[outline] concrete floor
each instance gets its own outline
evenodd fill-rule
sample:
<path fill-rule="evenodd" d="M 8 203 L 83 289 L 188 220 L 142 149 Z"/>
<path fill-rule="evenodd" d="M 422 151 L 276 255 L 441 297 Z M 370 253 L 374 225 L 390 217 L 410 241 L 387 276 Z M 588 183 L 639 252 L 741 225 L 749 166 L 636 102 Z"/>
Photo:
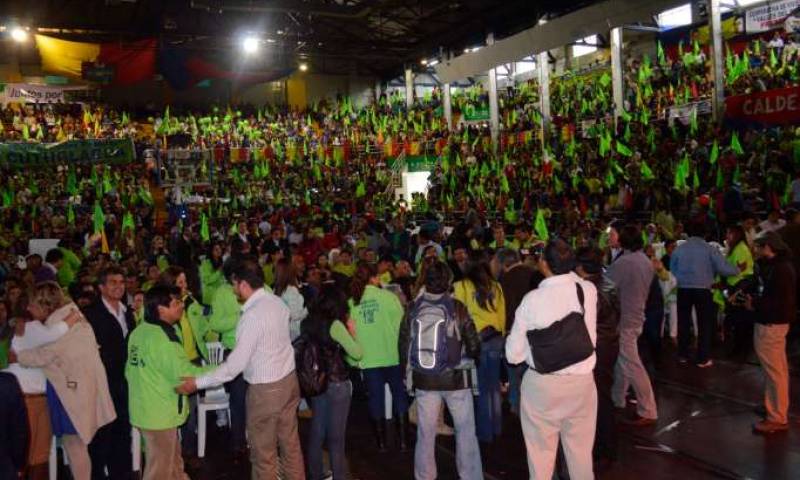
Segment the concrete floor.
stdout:
<path fill-rule="evenodd" d="M 765 437 L 753 434 L 750 425 L 759 419 L 753 410 L 762 400 L 762 373 L 756 362 L 737 363 L 719 360 L 710 370 L 678 365 L 671 347 L 667 347 L 662 357 L 664 361 L 656 374 L 655 387 L 660 417 L 656 426 L 643 428 L 620 427 L 619 460 L 607 471 L 599 475 L 600 479 L 694 480 L 713 479 L 754 479 L 777 480 L 800 479 L 800 351 L 790 355 L 793 372 L 791 383 L 791 427 L 789 432 Z M 348 455 L 354 480 L 405 480 L 413 478 L 413 452 L 380 454 L 374 446 L 366 415 L 366 402 L 354 399 L 348 430 Z M 502 439 L 483 451 L 482 456 L 486 479 L 526 479 L 528 474 L 522 435 L 517 418 L 507 413 Z M 233 463 L 225 448 L 226 430 L 211 431 L 207 458 L 198 469 L 189 470 L 191 477 L 198 480 L 237 479 L 250 478 L 247 462 Z M 453 438 L 441 437 L 436 448 L 440 480 L 456 480 Z M 307 421 L 301 421 L 301 434 L 307 429 Z"/>

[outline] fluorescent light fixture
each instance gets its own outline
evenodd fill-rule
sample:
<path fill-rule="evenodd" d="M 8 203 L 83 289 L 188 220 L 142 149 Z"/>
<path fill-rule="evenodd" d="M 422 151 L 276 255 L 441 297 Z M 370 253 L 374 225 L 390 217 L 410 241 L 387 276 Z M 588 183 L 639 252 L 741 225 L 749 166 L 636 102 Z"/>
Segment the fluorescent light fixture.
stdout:
<path fill-rule="evenodd" d="M 28 37 L 27 31 L 20 27 L 15 27 L 11 29 L 10 35 L 12 39 L 17 42 L 21 43 L 26 41 Z"/>
<path fill-rule="evenodd" d="M 257 52 L 259 45 L 259 41 L 256 37 L 248 36 L 244 38 L 242 43 L 242 47 L 245 53 L 250 54 Z"/>

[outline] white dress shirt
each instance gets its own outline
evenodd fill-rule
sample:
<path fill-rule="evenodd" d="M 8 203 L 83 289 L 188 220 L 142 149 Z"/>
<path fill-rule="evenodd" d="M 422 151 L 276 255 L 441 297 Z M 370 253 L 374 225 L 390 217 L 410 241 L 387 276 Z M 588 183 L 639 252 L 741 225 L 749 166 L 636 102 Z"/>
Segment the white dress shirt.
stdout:
<path fill-rule="evenodd" d="M 242 307 L 240 320 L 237 327 L 235 347 L 225 362 L 212 372 L 196 378 L 197 389 L 203 389 L 228 382 L 242 372 L 245 380 L 250 384 L 259 384 L 272 383 L 282 379 L 295 369 L 294 353 L 289 334 L 289 323 L 290 313 L 288 308 L 280 298 L 262 288 L 255 291 Z"/>
<path fill-rule="evenodd" d="M 584 280 L 574 273 L 568 273 L 547 278 L 541 282 L 538 288 L 526 294 L 515 313 L 515 321 L 506 343 L 506 356 L 509 363 L 515 364 L 525 362 L 530 366 L 535 366 L 527 336 L 528 330 L 543 329 L 562 319 L 572 312 L 581 312 L 580 305 L 575 284 L 580 283 L 584 294 L 584 320 L 593 345 L 596 344 L 597 291 L 593 283 Z M 594 352 L 589 358 L 551 374 L 555 375 L 576 375 L 591 374 L 597 361 Z"/>
<path fill-rule="evenodd" d="M 105 300 L 107 299 L 101 297 L 104 305 L 111 315 L 115 317 L 121 328 L 123 333 L 123 337 L 127 338 L 128 334 L 128 328 L 126 320 L 125 315 L 127 309 L 123 302 L 119 301 L 119 310 L 117 311 Z"/>

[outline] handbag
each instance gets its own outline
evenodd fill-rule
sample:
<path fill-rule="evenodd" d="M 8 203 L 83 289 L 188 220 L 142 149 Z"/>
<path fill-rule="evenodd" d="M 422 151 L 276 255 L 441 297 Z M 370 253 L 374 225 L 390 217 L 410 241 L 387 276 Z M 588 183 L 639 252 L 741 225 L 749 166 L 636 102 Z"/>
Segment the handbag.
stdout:
<path fill-rule="evenodd" d="M 595 351 L 584 320 L 585 311 L 584 306 L 584 293 L 580 284 L 576 283 L 577 293 L 581 308 L 581 312 L 573 312 L 543 329 L 528 330 L 527 335 L 528 341 L 530 346 L 534 364 L 531 368 L 539 373 L 546 374 L 561 370 L 589 358 Z"/>

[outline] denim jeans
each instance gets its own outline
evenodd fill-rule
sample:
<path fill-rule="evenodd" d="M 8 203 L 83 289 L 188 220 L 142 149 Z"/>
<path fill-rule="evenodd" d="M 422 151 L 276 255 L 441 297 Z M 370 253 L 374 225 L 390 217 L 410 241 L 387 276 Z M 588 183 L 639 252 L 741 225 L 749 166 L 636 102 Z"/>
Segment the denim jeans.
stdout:
<path fill-rule="evenodd" d="M 307 470 L 309 480 L 320 480 L 324 478 L 322 449 L 324 440 L 326 441 L 334 480 L 345 480 L 347 476 L 347 464 L 345 452 L 345 436 L 352 394 L 352 383 L 348 380 L 343 382 L 331 382 L 324 393 L 310 399 L 313 414 L 306 452 L 308 466 Z"/>
<path fill-rule="evenodd" d="M 466 389 L 451 391 L 431 391 L 416 389 L 417 416 L 417 439 L 414 460 L 415 480 L 435 480 L 437 476 L 437 470 L 435 458 L 435 443 L 441 402 L 444 400 L 453 418 L 456 444 L 456 460 L 458 476 L 461 480 L 483 480 L 483 475 L 481 458 L 475 430 L 472 393 L 471 389 Z"/>
<path fill-rule="evenodd" d="M 369 397 L 368 402 L 368 406 L 370 417 L 374 420 L 378 420 L 384 418 L 384 407 L 385 397 L 384 384 L 388 383 L 391 391 L 393 412 L 398 417 L 404 415 L 408 409 L 408 400 L 404 383 L 403 372 L 399 365 L 388 367 L 369 368 L 363 370 L 363 375 Z"/>
<path fill-rule="evenodd" d="M 479 393 L 477 401 L 477 436 L 480 441 L 489 442 L 501 434 L 502 416 L 502 401 L 500 391 L 500 371 L 503 357 L 504 339 L 501 335 L 481 344 L 480 362 L 477 369 L 478 377 L 478 387 Z"/>
<path fill-rule="evenodd" d="M 507 372 L 509 389 L 508 392 L 508 399 L 512 412 L 519 413 L 520 399 L 520 388 L 523 375 L 528 367 L 525 363 L 517 365 L 511 364 L 507 362 L 503 362 Z"/>

